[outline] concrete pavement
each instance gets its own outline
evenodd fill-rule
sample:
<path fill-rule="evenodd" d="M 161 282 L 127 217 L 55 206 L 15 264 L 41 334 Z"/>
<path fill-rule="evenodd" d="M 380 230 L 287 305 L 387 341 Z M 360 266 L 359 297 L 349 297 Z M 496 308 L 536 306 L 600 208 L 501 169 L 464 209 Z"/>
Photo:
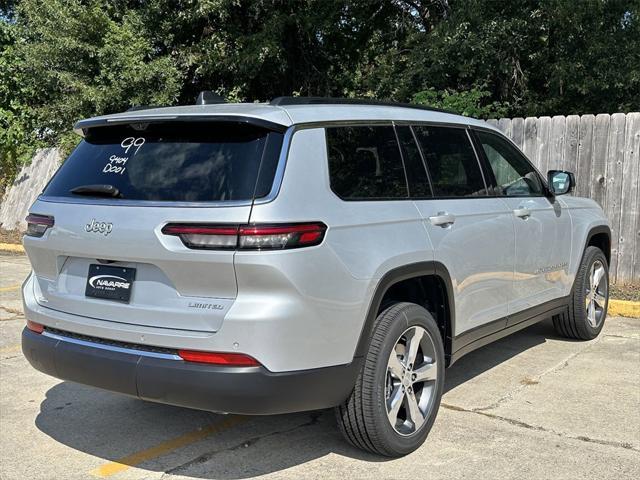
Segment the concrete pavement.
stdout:
<path fill-rule="evenodd" d="M 608 318 L 602 336 L 591 342 L 570 341 L 557 337 L 547 321 L 467 355 L 447 371 L 446 394 L 432 432 L 422 448 L 405 458 L 388 460 L 360 452 L 344 442 L 337 431 L 331 411 L 264 417 L 227 416 L 154 404 L 50 378 L 32 369 L 20 353 L 19 336 L 24 324 L 18 287 L 29 271 L 25 256 L 0 256 L 0 479 L 112 478 L 117 479 L 241 479 L 254 477 L 288 479 L 320 478 L 367 479 L 454 478 L 529 479 L 565 478 L 640 479 L 640 320 L 620 317 Z"/>

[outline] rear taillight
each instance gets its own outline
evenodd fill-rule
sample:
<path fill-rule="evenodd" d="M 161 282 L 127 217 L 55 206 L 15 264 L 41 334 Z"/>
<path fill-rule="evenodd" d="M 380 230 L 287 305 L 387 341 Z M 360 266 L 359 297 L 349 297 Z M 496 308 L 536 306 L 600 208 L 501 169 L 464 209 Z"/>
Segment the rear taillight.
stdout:
<path fill-rule="evenodd" d="M 227 249 L 260 250 L 288 249 L 312 246 L 320 244 L 324 237 L 327 227 L 323 223 L 315 222 L 315 223 L 268 225 L 221 225 L 199 224 L 169 224 L 162 228 L 162 233 L 169 235 L 175 235 L 180 237 L 186 247 L 198 249 Z"/>
<path fill-rule="evenodd" d="M 27 320 L 26 323 L 26 327 L 31 331 L 35 333 L 41 334 L 44 330 L 44 326 L 41 324 Z"/>
<path fill-rule="evenodd" d="M 26 235 L 36 237 L 42 237 L 48 228 L 51 228 L 54 224 L 54 219 L 52 216 L 48 216 L 35 214 L 29 214 L 25 219 L 27 223 L 27 228 Z"/>
<path fill-rule="evenodd" d="M 243 366 L 247 367 L 252 366 L 260 366 L 259 362 L 253 358 L 247 355 L 238 353 L 227 353 L 209 352 L 185 350 L 179 350 L 178 355 L 184 360 L 192 362 L 229 366 Z"/>

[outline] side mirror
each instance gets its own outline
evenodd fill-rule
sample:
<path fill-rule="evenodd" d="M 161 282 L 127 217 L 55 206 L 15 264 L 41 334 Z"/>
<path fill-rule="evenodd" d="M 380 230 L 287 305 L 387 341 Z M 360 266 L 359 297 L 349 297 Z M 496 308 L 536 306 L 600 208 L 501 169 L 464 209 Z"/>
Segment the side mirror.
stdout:
<path fill-rule="evenodd" d="M 548 184 L 550 191 L 555 195 L 561 195 L 569 193 L 574 189 L 576 184 L 574 175 L 572 172 L 560 170 L 549 170 L 547 174 Z"/>

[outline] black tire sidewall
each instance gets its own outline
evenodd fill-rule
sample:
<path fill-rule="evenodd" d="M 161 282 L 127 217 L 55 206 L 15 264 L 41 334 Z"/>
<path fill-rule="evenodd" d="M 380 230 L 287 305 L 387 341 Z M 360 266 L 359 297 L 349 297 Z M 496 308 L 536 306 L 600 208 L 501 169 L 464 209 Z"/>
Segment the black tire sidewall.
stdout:
<path fill-rule="evenodd" d="M 373 396 L 374 414 L 377 430 L 387 449 L 397 455 L 404 455 L 413 451 L 423 443 L 432 427 L 438 411 L 444 386 L 444 349 L 440 332 L 431 314 L 424 308 L 414 304 L 406 304 L 396 315 L 391 324 L 375 360 L 375 376 Z M 402 436 L 395 431 L 388 421 L 386 409 L 385 389 L 388 359 L 391 352 L 397 340 L 411 326 L 422 326 L 432 338 L 435 348 L 437 367 L 437 376 L 432 407 L 427 418 L 419 431 L 409 436 Z"/>
<path fill-rule="evenodd" d="M 606 318 L 609 300 L 608 295 L 610 286 L 609 279 L 608 263 L 604 254 L 601 250 L 595 247 L 588 247 L 583 257 L 577 278 L 574 286 L 573 299 L 573 311 L 576 327 L 582 332 L 579 332 L 583 338 L 591 339 L 597 337 L 603 328 Z M 598 260 L 604 265 L 607 287 L 607 295 L 605 307 L 603 313 L 603 318 L 598 327 L 594 328 L 589 322 L 587 317 L 586 302 L 586 288 L 590 281 L 589 275 L 593 264 Z"/>

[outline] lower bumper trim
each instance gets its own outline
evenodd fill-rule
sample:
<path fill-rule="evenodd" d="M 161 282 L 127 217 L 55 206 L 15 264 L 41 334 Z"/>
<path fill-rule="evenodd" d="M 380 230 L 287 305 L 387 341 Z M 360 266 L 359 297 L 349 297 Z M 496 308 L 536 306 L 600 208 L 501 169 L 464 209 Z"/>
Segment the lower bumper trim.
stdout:
<path fill-rule="evenodd" d="M 141 398 L 150 401 L 210 411 L 252 415 L 278 414 L 329 408 L 342 403 L 352 391 L 360 365 L 359 359 L 347 365 L 328 367 L 310 370 L 273 373 L 262 367 L 230 367 L 201 364 L 166 358 L 145 355 L 140 352 L 114 350 L 91 344 L 66 341 L 58 335 L 51 336 L 34 333 L 25 328 L 22 334 L 22 348 L 25 356 L 34 368 L 55 377 Z"/>

